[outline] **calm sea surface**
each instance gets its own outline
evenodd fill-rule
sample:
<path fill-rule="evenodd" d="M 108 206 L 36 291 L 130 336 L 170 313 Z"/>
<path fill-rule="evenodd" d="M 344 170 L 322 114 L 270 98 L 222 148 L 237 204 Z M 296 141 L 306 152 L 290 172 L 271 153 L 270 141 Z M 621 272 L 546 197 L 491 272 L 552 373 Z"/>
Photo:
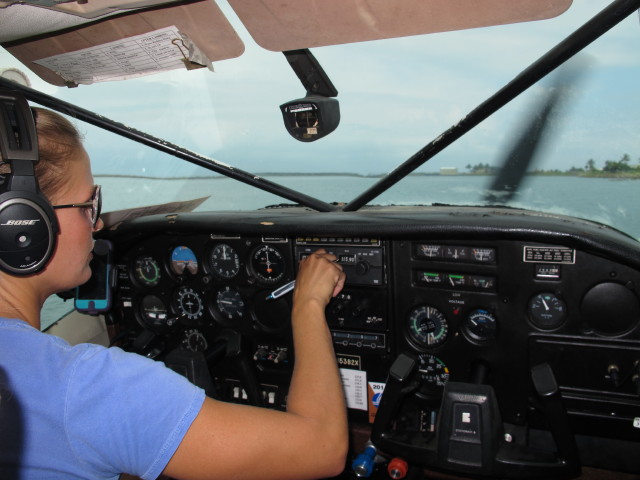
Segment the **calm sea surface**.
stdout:
<path fill-rule="evenodd" d="M 528 176 L 524 181 L 517 195 L 508 205 L 515 207 L 520 207 L 586 218 L 613 226 L 635 237 L 640 239 L 640 180 L 611 179 L 551 176 Z M 95 180 L 103 185 L 104 211 L 118 210 L 123 208 L 210 196 L 196 211 L 254 209 L 281 203 L 287 203 L 287 200 L 226 178 L 184 179 L 175 180 L 110 177 L 97 176 Z M 483 195 L 493 177 L 463 175 L 453 176 L 420 176 L 406 178 L 369 203 L 383 205 L 397 204 L 402 205 L 438 203 L 476 205 L 482 204 Z M 274 176 L 266 177 L 273 182 L 318 198 L 326 202 L 348 202 L 368 187 L 378 182 L 377 178 L 351 176 L 320 175 Z"/>
<path fill-rule="evenodd" d="M 556 176 L 530 176 L 525 178 L 517 195 L 508 205 L 512 206 L 581 217 L 610 225 L 640 239 L 640 180 L 588 178 Z M 177 179 L 157 179 L 126 177 L 96 176 L 96 182 L 103 186 L 103 212 L 209 196 L 195 211 L 254 209 L 289 201 L 227 178 Z M 369 203 L 379 205 L 402 205 L 444 203 L 451 204 L 481 205 L 484 194 L 493 177 L 463 175 L 453 176 L 429 176 L 417 175 L 406 178 Z M 302 175 L 288 176 L 268 175 L 268 180 L 327 202 L 349 202 L 368 187 L 376 183 L 379 179 L 368 177 L 328 175 Z M 50 323 L 72 308 L 72 301 L 62 302 L 56 296 L 48 302 L 42 325 Z"/>

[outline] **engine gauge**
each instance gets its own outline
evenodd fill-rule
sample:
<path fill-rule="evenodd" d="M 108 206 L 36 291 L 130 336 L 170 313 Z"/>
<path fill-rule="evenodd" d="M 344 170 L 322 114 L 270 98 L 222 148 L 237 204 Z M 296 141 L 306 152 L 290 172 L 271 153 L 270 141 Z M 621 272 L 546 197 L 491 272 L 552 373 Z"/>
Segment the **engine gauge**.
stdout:
<path fill-rule="evenodd" d="M 261 245 L 252 252 L 250 266 L 253 273 L 261 282 L 271 284 L 276 283 L 283 278 L 285 271 L 285 261 L 281 253 L 275 248 L 269 245 Z"/>
<path fill-rule="evenodd" d="M 212 270 L 219 276 L 223 278 L 228 279 L 235 277 L 240 272 L 240 257 L 234 248 L 227 244 L 222 243 L 216 245 L 212 250 L 209 259 Z"/>
<path fill-rule="evenodd" d="M 176 292 L 176 305 L 178 313 L 190 320 L 196 320 L 202 317 L 204 312 L 203 303 L 200 294 L 190 287 L 184 286 Z"/>
<path fill-rule="evenodd" d="M 218 310 L 222 316 L 230 320 L 236 318 L 241 318 L 244 311 L 244 302 L 239 292 L 231 287 L 227 286 L 217 292 L 215 302 Z"/>
<path fill-rule="evenodd" d="M 463 334 L 472 342 L 487 342 L 495 338 L 497 327 L 497 321 L 494 315 L 487 310 L 483 309 L 476 309 L 467 316 L 463 322 L 462 327 Z"/>
<path fill-rule="evenodd" d="M 208 343 L 205 337 L 199 330 L 195 329 L 190 329 L 185 331 L 183 340 L 182 340 L 181 344 L 184 349 L 195 352 L 201 352 L 205 351 L 208 347 Z"/>
<path fill-rule="evenodd" d="M 420 346 L 429 347 L 435 347 L 441 344 L 446 340 L 448 331 L 448 324 L 446 319 L 440 311 L 430 306 L 424 305 L 416 307 L 410 312 L 408 320 L 408 329 L 410 338 Z"/>
<path fill-rule="evenodd" d="M 530 299 L 528 307 L 529 316 L 532 323 L 538 328 L 546 330 L 551 330 L 559 327 L 564 322 L 567 313 L 565 302 L 556 295 L 552 293 L 539 293 Z"/>
<path fill-rule="evenodd" d="M 445 384 L 449 378 L 449 371 L 443 361 L 434 355 L 424 353 L 419 355 L 419 373 L 423 383 L 430 387 L 444 388 Z"/>
<path fill-rule="evenodd" d="M 178 275 L 182 275 L 186 273 L 193 275 L 197 274 L 198 270 L 198 261 L 196 256 L 190 248 L 185 246 L 178 246 L 173 249 L 171 255 L 171 261 L 170 263 L 172 272 Z"/>
<path fill-rule="evenodd" d="M 169 316 L 165 305 L 162 299 L 155 295 L 146 295 L 142 300 L 140 306 L 140 313 L 145 324 L 151 327 L 161 327 L 169 324 L 168 320 Z"/>
<path fill-rule="evenodd" d="M 158 262 L 153 258 L 149 256 L 141 256 L 136 259 L 134 265 L 134 275 L 136 280 L 144 286 L 149 287 L 153 287 L 157 285 L 161 278 L 161 271 Z"/>

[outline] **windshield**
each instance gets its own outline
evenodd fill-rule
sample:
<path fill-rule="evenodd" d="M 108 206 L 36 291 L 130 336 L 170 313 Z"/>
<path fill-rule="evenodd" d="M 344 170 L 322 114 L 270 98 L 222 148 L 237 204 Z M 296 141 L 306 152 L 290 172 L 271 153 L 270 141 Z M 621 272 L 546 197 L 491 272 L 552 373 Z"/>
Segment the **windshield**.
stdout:
<path fill-rule="evenodd" d="M 0 50 L 0 67 L 16 67 L 28 74 L 32 87 L 202 155 L 330 203 L 347 203 L 455 124 L 534 61 L 607 5 L 603 0 L 576 1 L 566 13 L 550 20 L 313 49 L 313 53 L 338 91 L 341 119 L 337 130 L 313 143 L 299 142 L 287 133 L 279 106 L 307 93 L 281 53 L 268 51 L 256 45 L 228 5 L 218 2 L 245 44 L 245 51 L 240 57 L 215 63 L 214 70 L 179 70 L 127 80 L 60 89 L 46 83 L 27 70 L 5 51 Z M 637 53 L 638 17 L 634 14 L 587 48 L 577 59 L 581 72 L 563 91 L 558 113 L 552 118 L 549 133 L 508 206 L 577 216 L 605 223 L 640 239 L 640 217 L 636 201 L 640 163 L 640 137 L 637 131 L 639 57 Z M 104 211 L 206 197 L 196 210 L 242 210 L 292 202 L 89 125 L 80 124 L 97 182 L 103 185 Z M 521 128 L 543 96 L 554 87 L 552 73 L 386 191 L 367 202 L 371 205 L 487 205 L 486 194 Z"/>

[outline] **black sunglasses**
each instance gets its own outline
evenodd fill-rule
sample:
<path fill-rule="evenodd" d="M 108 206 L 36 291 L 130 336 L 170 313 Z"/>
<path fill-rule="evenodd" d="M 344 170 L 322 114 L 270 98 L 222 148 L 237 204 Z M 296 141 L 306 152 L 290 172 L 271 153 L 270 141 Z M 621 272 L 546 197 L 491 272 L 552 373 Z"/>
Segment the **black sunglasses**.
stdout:
<path fill-rule="evenodd" d="M 81 203 L 60 205 L 56 205 L 52 206 L 53 209 L 70 208 L 87 208 L 91 207 L 91 221 L 94 229 L 96 225 L 101 211 L 102 198 L 101 193 L 101 186 L 96 184 L 95 189 L 90 201 Z"/>

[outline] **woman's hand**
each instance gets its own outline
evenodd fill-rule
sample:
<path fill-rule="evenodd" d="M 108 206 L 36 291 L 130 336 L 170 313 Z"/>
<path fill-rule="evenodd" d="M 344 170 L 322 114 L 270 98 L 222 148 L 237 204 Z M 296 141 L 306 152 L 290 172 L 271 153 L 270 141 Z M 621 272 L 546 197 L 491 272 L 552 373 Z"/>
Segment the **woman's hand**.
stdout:
<path fill-rule="evenodd" d="M 332 298 L 336 296 L 343 288 L 346 278 L 341 265 L 337 263 L 336 256 L 327 252 L 323 249 L 319 249 L 300 261 L 298 274 L 294 291 L 294 304 L 309 301 L 318 301 L 322 306 L 326 306 Z"/>

